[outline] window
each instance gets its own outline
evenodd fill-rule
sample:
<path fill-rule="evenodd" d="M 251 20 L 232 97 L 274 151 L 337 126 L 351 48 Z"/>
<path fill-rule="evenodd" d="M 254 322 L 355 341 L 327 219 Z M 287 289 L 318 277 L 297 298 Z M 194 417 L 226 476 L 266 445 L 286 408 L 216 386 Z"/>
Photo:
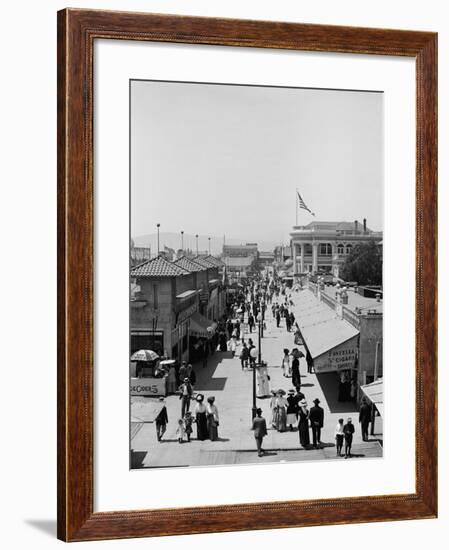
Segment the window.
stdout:
<path fill-rule="evenodd" d="M 340 255 L 344 254 L 344 245 L 342 244 L 338 244 L 337 247 L 337 253 Z"/>
<path fill-rule="evenodd" d="M 347 244 L 346 247 L 346 254 L 351 254 L 352 250 L 352 246 L 351 244 Z"/>
<path fill-rule="evenodd" d="M 321 243 L 319 246 L 319 254 L 322 255 L 332 255 L 332 245 L 328 243 Z"/>
<path fill-rule="evenodd" d="M 312 245 L 308 243 L 307 243 L 303 245 L 304 247 L 304 251 L 305 255 L 311 255 L 312 253 Z"/>

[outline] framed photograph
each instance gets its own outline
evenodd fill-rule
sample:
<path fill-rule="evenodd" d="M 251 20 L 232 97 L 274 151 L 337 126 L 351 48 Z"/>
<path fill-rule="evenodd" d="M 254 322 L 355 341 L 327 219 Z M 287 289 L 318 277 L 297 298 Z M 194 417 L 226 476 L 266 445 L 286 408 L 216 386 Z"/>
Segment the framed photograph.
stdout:
<path fill-rule="evenodd" d="M 151 14 L 68 9 L 58 12 L 58 537 L 70 541 L 232 531 L 437 517 L 436 213 L 437 209 L 437 41 L 436 33 Z"/>

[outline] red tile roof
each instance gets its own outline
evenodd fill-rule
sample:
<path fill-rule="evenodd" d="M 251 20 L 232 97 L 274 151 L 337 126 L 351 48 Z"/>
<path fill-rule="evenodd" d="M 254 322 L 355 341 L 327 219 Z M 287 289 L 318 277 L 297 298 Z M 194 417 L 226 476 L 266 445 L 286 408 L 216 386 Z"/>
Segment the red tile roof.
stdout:
<path fill-rule="evenodd" d="M 173 277 L 187 275 L 191 273 L 189 271 L 174 263 L 169 261 L 159 255 L 158 257 L 150 260 L 136 267 L 131 270 L 131 276 L 137 278 L 166 277 Z"/>
<path fill-rule="evenodd" d="M 185 256 L 182 256 L 182 257 L 175 261 L 174 264 L 190 272 L 199 272 L 204 271 L 208 268 L 206 267 L 201 265 L 190 259 Z"/>
<path fill-rule="evenodd" d="M 204 257 L 198 256 L 196 256 L 191 260 L 198 264 L 204 267 L 209 269 L 212 268 L 216 269 L 218 267 L 210 261 Z"/>
<path fill-rule="evenodd" d="M 206 256 L 204 256 L 204 259 L 213 264 L 214 266 L 219 267 L 223 267 L 225 264 L 219 259 L 214 256 L 210 255 Z"/>

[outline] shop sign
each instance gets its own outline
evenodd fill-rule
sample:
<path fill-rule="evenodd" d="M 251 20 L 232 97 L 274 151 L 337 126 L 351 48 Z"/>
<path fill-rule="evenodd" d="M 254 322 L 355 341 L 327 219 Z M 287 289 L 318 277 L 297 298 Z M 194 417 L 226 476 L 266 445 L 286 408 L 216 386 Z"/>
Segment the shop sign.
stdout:
<path fill-rule="evenodd" d="M 166 377 L 162 378 L 130 378 L 130 392 L 132 396 L 166 396 Z"/>
<path fill-rule="evenodd" d="M 357 343 L 357 339 L 353 338 L 347 342 L 333 348 L 324 354 L 314 359 L 314 369 L 316 373 L 331 372 L 336 372 L 344 370 L 354 369 L 355 368 L 358 352 Z"/>

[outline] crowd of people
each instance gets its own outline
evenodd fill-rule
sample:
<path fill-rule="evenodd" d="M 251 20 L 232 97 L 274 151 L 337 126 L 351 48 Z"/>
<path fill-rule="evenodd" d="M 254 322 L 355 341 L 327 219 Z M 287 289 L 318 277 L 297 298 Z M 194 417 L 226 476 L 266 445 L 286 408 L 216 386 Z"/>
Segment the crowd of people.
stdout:
<path fill-rule="evenodd" d="M 286 391 L 282 388 L 270 389 L 270 379 L 267 362 L 261 360 L 260 350 L 256 348 L 254 330 L 266 331 L 266 314 L 271 311 L 272 323 L 282 330 L 293 333 L 293 345 L 303 344 L 293 310 L 295 294 L 277 279 L 268 277 L 249 280 L 236 289 L 223 317 L 217 321 L 217 329 L 209 341 L 202 343 L 203 366 L 207 366 L 207 356 L 216 352 L 231 352 L 233 357 L 238 357 L 241 371 L 250 371 L 256 368 L 257 382 L 257 398 L 269 398 L 270 413 L 269 424 L 272 429 L 281 432 L 298 431 L 299 445 L 305 450 L 322 448 L 321 434 L 325 420 L 324 410 L 320 405 L 320 398 L 315 398 L 310 409 L 305 395 L 301 390 L 301 369 L 302 359 L 309 373 L 313 371 L 313 362 L 306 349 L 302 352 L 296 347 L 283 349 L 280 355 L 280 365 L 283 377 L 290 380 L 292 387 Z M 196 426 L 196 440 L 218 441 L 219 413 L 214 396 L 205 397 L 202 393 L 195 392 L 196 374 L 192 365 L 184 362 L 178 367 L 171 367 L 168 374 L 168 393 L 180 395 L 180 415 L 177 422 L 176 437 L 179 443 L 190 442 Z M 355 428 L 351 418 L 340 418 L 334 430 L 336 454 L 341 456 L 350 457 Z M 258 407 L 252 426 L 259 456 L 263 456 L 262 440 L 268 433 L 267 421 L 262 414 L 262 409 Z M 168 422 L 168 416 L 164 398 L 161 398 L 161 409 L 156 418 L 157 441 L 162 441 Z M 363 440 L 368 439 L 368 427 L 371 416 L 371 408 L 366 402 L 362 402 L 359 418 Z M 339 401 L 352 398 L 352 381 L 346 374 L 341 379 Z"/>

